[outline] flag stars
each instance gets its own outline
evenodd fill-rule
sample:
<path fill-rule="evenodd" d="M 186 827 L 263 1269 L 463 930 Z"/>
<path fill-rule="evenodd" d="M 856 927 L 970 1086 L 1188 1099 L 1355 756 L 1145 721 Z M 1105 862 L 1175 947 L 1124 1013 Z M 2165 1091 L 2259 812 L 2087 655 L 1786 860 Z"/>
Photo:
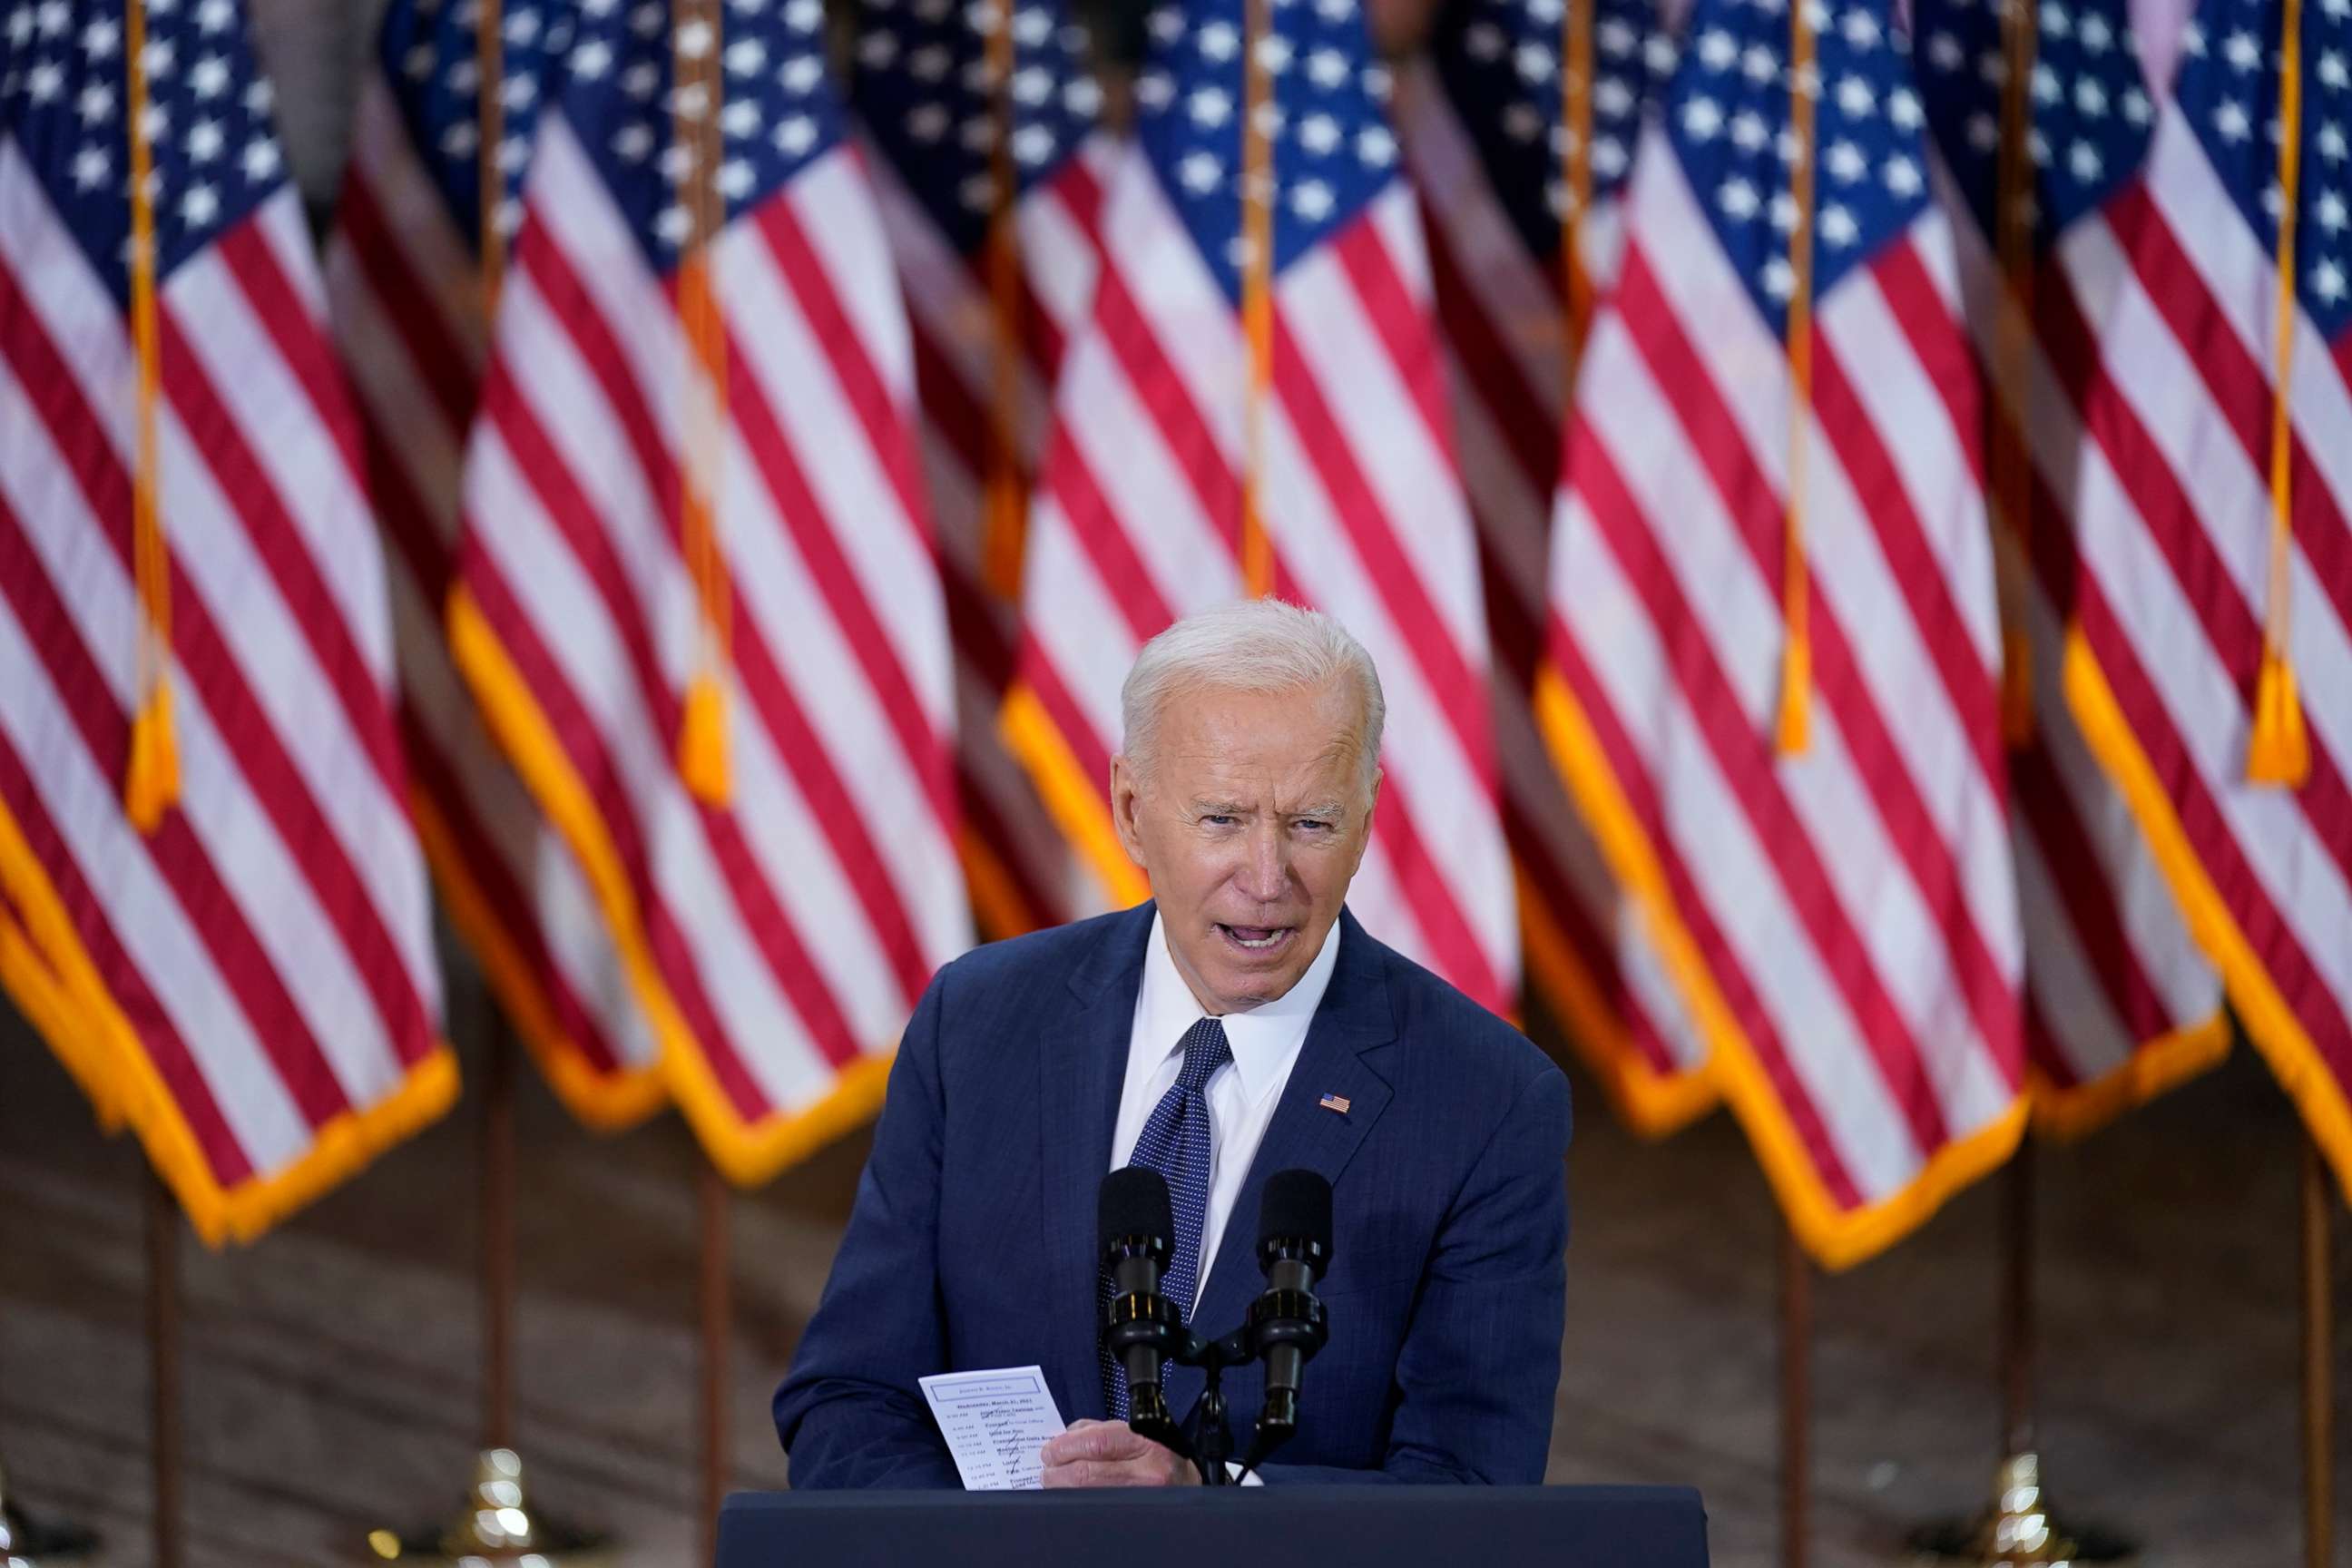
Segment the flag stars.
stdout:
<path fill-rule="evenodd" d="M 194 185 L 183 195 L 179 206 L 181 220 L 184 226 L 193 229 L 202 228 L 213 221 L 219 211 L 218 195 L 211 185 L 200 183 Z"/>
<path fill-rule="evenodd" d="M 226 31 L 233 25 L 236 14 L 233 0 L 202 0 L 196 13 L 199 30 L 207 35 L 215 35 Z"/>
<path fill-rule="evenodd" d="M 1335 90 L 1345 83 L 1350 71 L 1346 57 L 1339 50 L 1325 47 L 1310 52 L 1307 63 L 1308 77 L 1315 86 L 1328 90 Z"/>
<path fill-rule="evenodd" d="M 1214 129 L 1225 123 L 1231 117 L 1232 106 L 1229 95 L 1218 88 L 1205 86 L 1194 90 L 1187 100 L 1187 113 L 1194 124 L 1206 129 Z"/>
<path fill-rule="evenodd" d="M 1301 147 L 1312 155 L 1327 156 L 1337 149 L 1342 140 L 1339 123 L 1328 114 L 1315 113 L 1306 117 L 1300 124 L 1297 140 Z M 1510 105 L 1504 117 L 1507 132 L 1522 142 L 1530 140 L 1542 130 L 1542 118 L 1531 106 L 1522 102 Z"/>
<path fill-rule="evenodd" d="M 1360 132 L 1356 142 L 1357 154 L 1360 163 L 1370 167 L 1388 167 L 1395 162 L 1397 155 L 1397 144 L 1393 136 L 1387 129 L 1379 125 L 1371 125 Z"/>
<path fill-rule="evenodd" d="M 1717 206 L 1727 216 L 1737 222 L 1750 222 L 1761 209 L 1761 200 L 1754 185 L 1744 178 L 1735 176 L 1726 180 L 1718 189 L 1717 195 Z"/>
<path fill-rule="evenodd" d="M 2314 137 L 2315 146 L 2321 155 L 2332 163 L 2342 163 L 2347 155 L 2347 141 L 2346 133 L 2339 123 L 2325 121 Z"/>
<path fill-rule="evenodd" d="M 730 75 L 747 78 L 758 74 L 768 63 L 768 52 L 764 44 L 757 37 L 743 37 L 727 46 L 723 57 L 725 68 Z"/>
<path fill-rule="evenodd" d="M 2066 171 L 2079 184 L 2089 184 L 2096 181 L 2104 172 L 2104 163 L 2095 145 L 2087 140 L 2077 139 L 2069 147 Z"/>
<path fill-rule="evenodd" d="M 121 24 L 112 18 L 100 18 L 92 21 L 83 28 L 79 41 L 83 52 L 95 61 L 112 58 L 119 53 L 121 40 Z"/>
<path fill-rule="evenodd" d="M 1856 243 L 1860 237 L 1860 226 L 1851 211 L 1843 205 L 1832 203 L 1823 207 L 1819 219 L 1819 231 L 1824 242 L 1833 249 L 1845 249 Z"/>
<path fill-rule="evenodd" d="M 1220 63 L 1235 58 L 1239 48 L 1239 34 L 1229 22 L 1216 21 L 1202 26 L 1195 34 L 1195 46 L 1204 59 Z"/>
<path fill-rule="evenodd" d="M 1558 62 L 1553 51 L 1546 45 L 1531 41 L 1521 45 L 1513 53 L 1513 67 L 1521 79 L 1532 84 L 1549 80 L 1557 73 Z"/>
<path fill-rule="evenodd" d="M 1850 140 L 1842 139 L 1829 145 L 1824 153 L 1823 165 L 1834 181 L 1850 185 L 1862 180 L 1868 174 L 1868 162 L 1861 148 Z"/>
<path fill-rule="evenodd" d="M 277 177 L 282 168 L 282 157 L 275 142 L 265 137 L 249 143 L 241 157 L 242 171 L 247 181 L 258 184 Z"/>
<path fill-rule="evenodd" d="M 2251 135 L 2252 129 L 2251 118 L 2245 107 L 2234 100 L 2224 98 L 2215 109 L 2212 118 L 2215 130 L 2226 142 L 2233 143 L 2245 142 Z"/>
<path fill-rule="evenodd" d="M 788 157 L 798 158 L 804 155 L 814 148 L 818 135 L 818 128 L 814 119 L 805 115 L 793 115 L 780 121 L 772 135 L 772 143 Z"/>
<path fill-rule="evenodd" d="M 1696 54 L 1703 67 L 1713 73 L 1728 69 L 1738 58 L 1739 51 L 1738 44 L 1728 33 L 1720 27 L 1711 27 L 1700 37 L 1696 46 Z"/>
<path fill-rule="evenodd" d="M 103 187 L 110 178 L 112 171 L 111 159 L 103 149 L 94 146 L 86 146 L 78 151 L 70 165 L 76 189 L 87 193 Z"/>
<path fill-rule="evenodd" d="M 2346 271 L 2335 259 L 2323 258 L 2311 269 L 2308 285 L 2313 297 L 2322 304 L 2333 305 L 2347 299 L 2347 288 Z"/>
<path fill-rule="evenodd" d="M 725 136 L 739 140 L 751 138 L 758 134 L 762 125 L 762 116 L 757 104 L 747 100 L 736 100 L 726 103 L 721 111 L 720 123 Z"/>
<path fill-rule="evenodd" d="M 225 133 L 217 121 L 206 120 L 191 126 L 185 143 L 189 157 L 195 163 L 210 163 L 218 158 L 225 149 Z"/>
<path fill-rule="evenodd" d="M 26 75 L 26 89 L 30 100 L 36 104 L 47 103 L 58 98 L 64 89 L 65 81 L 63 68 L 52 61 L 43 60 L 36 63 Z"/>
<path fill-rule="evenodd" d="M 2104 55 L 2115 41 L 2113 29 L 2105 19 L 2095 12 L 2082 18 L 2076 28 L 2076 41 L 2086 53 L 2095 58 Z"/>
<path fill-rule="evenodd" d="M 1882 172 L 1882 182 L 1892 195 L 1906 200 L 1917 196 L 1924 188 L 1924 177 L 1916 161 L 1906 155 L 1898 154 L 1885 161 Z"/>
<path fill-rule="evenodd" d="M 2346 199 L 2339 192 L 2331 190 L 2322 192 L 2315 204 L 2314 219 L 2319 227 L 2332 234 L 2342 232 L 2347 226 L 2347 214 Z"/>
<path fill-rule="evenodd" d="M 908 114 L 907 124 L 908 133 L 916 142 L 927 144 L 935 143 L 943 138 L 950 126 L 951 118 L 945 107 L 935 102 L 929 102 L 919 106 Z"/>
<path fill-rule="evenodd" d="M 100 82 L 91 82 L 85 86 L 77 97 L 77 112 L 86 125 L 96 125 L 107 120 L 113 111 L 116 97 L 110 88 Z"/>
<path fill-rule="evenodd" d="M 1693 97 L 1685 106 L 1681 116 L 1684 132 L 1695 141 L 1703 142 L 1713 140 L 1723 130 L 1724 119 L 1720 107 L 1711 99 L 1704 96 Z"/>
<path fill-rule="evenodd" d="M 1756 153 L 1765 148 L 1770 140 L 1769 127 L 1762 115 L 1752 109 L 1744 109 L 1730 118 L 1729 134 L 1733 143 L 1744 152 Z"/>
<path fill-rule="evenodd" d="M 2242 74 L 2257 69 L 2263 60 L 2261 46 L 2251 32 L 2241 29 L 2231 33 L 2223 45 L 2223 58 L 2232 69 Z"/>
<path fill-rule="evenodd" d="M 641 121 L 631 121 L 624 126 L 612 139 L 611 147 L 615 155 L 629 163 L 642 163 L 653 151 L 654 138 L 649 127 Z"/>

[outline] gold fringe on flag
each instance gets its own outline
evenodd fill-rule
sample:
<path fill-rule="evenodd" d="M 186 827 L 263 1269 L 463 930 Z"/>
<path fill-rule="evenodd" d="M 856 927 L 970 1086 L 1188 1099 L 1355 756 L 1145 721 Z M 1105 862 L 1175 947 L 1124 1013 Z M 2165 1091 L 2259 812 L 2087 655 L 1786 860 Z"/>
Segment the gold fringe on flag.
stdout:
<path fill-rule="evenodd" d="M 991 309 L 992 388 L 982 559 L 982 582 L 1001 600 L 1019 600 L 1028 497 L 1020 446 L 1024 309 L 1017 224 L 1017 175 L 1011 147 L 1014 126 L 1012 79 L 1016 66 L 1013 0 L 992 0 L 984 57 L 990 92 L 992 210 L 986 242 L 986 264 Z"/>
<path fill-rule="evenodd" d="M 699 657 L 684 699 L 677 757 L 680 774 L 690 793 L 709 805 L 723 808 L 731 803 L 731 773 L 726 720 L 725 677 L 731 652 L 730 588 L 719 534 L 717 502 L 723 478 L 729 352 L 711 276 L 711 247 L 724 225 L 724 203 L 716 187 L 721 82 L 718 9 L 708 0 L 673 0 L 674 135 L 687 155 L 680 190 L 689 226 L 677 275 L 679 315 L 688 354 L 681 410 L 680 517 L 681 550 L 699 605 Z"/>
<path fill-rule="evenodd" d="M 1798 149 L 1790 177 L 1795 214 L 1789 247 L 1792 283 L 1786 324 L 1786 349 L 1790 377 L 1789 456 L 1783 569 L 1784 653 L 1776 736 L 1777 750 L 1784 755 L 1800 755 L 1808 749 L 1811 672 L 1806 555 L 1803 531 L 1808 427 L 1811 406 L 1812 208 L 1814 196 L 1816 101 L 1818 88 L 1813 34 L 1807 0 L 1791 0 L 1789 79 L 1791 130 Z"/>
<path fill-rule="evenodd" d="M 1242 311 L 1248 355 L 1240 549 L 1244 591 L 1253 599 L 1269 595 L 1275 587 L 1274 552 L 1264 517 L 1265 409 L 1270 394 L 1273 350 L 1273 204 L 1275 199 L 1272 140 L 1267 122 L 1273 107 L 1270 77 L 1261 58 L 1261 46 L 1270 28 L 1269 0 L 1246 0 L 1244 47 L 1244 175 L 1241 192 L 1243 240 Z"/>
<path fill-rule="evenodd" d="M 139 706 L 132 721 L 125 788 L 125 809 L 131 822 L 143 834 L 152 834 L 179 796 L 180 776 L 172 710 L 171 679 L 170 557 L 160 514 L 158 419 L 160 358 L 152 150 L 148 138 L 144 0 L 129 0 L 125 6 L 126 112 L 131 173 L 131 306 L 137 371 L 135 396 L 136 464 L 133 483 L 133 572 L 141 607 L 136 678 Z"/>
<path fill-rule="evenodd" d="M 2030 128 L 2029 87 L 2037 51 L 2038 7 L 2034 0 L 2006 0 L 2001 14 L 2006 68 L 1996 184 L 1995 235 L 2002 288 L 1995 326 L 1996 400 L 1990 421 L 1989 463 L 1992 499 L 2013 549 L 1996 552 L 2002 645 L 2001 722 L 2004 740 L 2013 749 L 2029 744 L 2033 732 L 2032 655 L 2026 617 L 2032 572 L 2032 463 L 2026 423 L 2030 416 L 2030 356 L 2033 314 L 2033 235 L 2036 219 L 2034 176 L 2028 143 Z"/>
<path fill-rule="evenodd" d="M 2272 510 L 2262 662 L 2258 673 L 2246 768 L 2249 784 L 2299 787 L 2309 775 L 2309 750 L 2289 647 L 2293 539 L 2292 505 L 2292 371 L 2297 308 L 2294 278 L 2295 235 L 2300 170 L 2301 69 L 2301 0 L 2284 0 L 2281 48 L 2279 181 L 2282 196 L 2276 250 L 2276 315 L 2270 481 Z"/>

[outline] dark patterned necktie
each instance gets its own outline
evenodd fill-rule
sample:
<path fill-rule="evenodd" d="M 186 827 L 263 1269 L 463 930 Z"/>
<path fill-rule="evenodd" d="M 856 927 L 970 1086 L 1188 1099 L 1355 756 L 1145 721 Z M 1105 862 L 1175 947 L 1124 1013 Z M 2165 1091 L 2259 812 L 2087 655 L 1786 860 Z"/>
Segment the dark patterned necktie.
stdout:
<path fill-rule="evenodd" d="M 1182 1042 L 1183 1056 L 1178 1077 L 1152 1111 L 1139 1137 L 1129 1164 L 1155 1171 L 1165 1180 L 1171 1195 L 1174 1230 L 1171 1260 L 1160 1279 L 1160 1293 L 1175 1304 L 1187 1322 L 1196 1295 L 1212 1167 L 1212 1121 L 1203 1089 L 1213 1076 L 1233 1058 L 1221 1021 L 1204 1016 L 1187 1032 Z M 1129 1398 L 1125 1372 L 1103 1347 L 1100 1357 L 1112 1418 L 1129 1418 Z M 1101 1276 L 1100 1296 L 1106 1305 L 1110 1298 L 1108 1274 Z"/>

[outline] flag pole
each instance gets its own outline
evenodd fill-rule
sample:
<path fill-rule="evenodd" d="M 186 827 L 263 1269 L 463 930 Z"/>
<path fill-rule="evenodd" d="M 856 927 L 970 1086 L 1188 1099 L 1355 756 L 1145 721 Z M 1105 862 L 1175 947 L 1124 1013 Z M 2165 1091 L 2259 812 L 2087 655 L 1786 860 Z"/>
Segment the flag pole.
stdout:
<path fill-rule="evenodd" d="M 2331 1236 L 2332 1215 L 2327 1172 L 2317 1143 L 2306 1132 L 2303 1139 L 2300 1184 L 2303 1361 L 2302 1404 L 2305 1489 L 2305 1558 L 2308 1568 L 2328 1568 L 2332 1562 L 2333 1510 L 2333 1336 Z"/>
<path fill-rule="evenodd" d="M 701 1463 L 701 1563 L 715 1563 L 719 1511 L 726 1495 L 731 1462 L 728 1413 L 728 1363 L 731 1328 L 730 1191 L 717 1165 L 706 1155 L 698 1173 L 700 1344 Z"/>
<path fill-rule="evenodd" d="M 1996 1378 L 2000 1391 L 1999 1461 L 1990 1504 L 1972 1518 L 1937 1521 L 1912 1531 L 1909 1544 L 1922 1558 L 1976 1568 L 2024 1568 L 2032 1564 L 2094 1563 L 2121 1560 L 2136 1551 L 2131 1542 L 2106 1531 L 2076 1527 L 2055 1514 L 2042 1479 L 2038 1446 L 2037 1284 L 2034 1243 L 2038 1229 L 2038 1160 L 2034 1144 L 2028 1139 L 2002 1169 L 2000 1180 L 2000 1274 L 1997 1311 Z"/>
<path fill-rule="evenodd" d="M 1781 1568 L 1804 1568 L 1807 1559 L 1810 1461 L 1810 1366 L 1812 1327 L 1811 1268 L 1792 1226 L 1784 1217 L 1780 1227 L 1779 1270 L 1780 1407 L 1781 1420 L 1780 1466 L 1780 1480 Z"/>
<path fill-rule="evenodd" d="M 1017 173 L 1011 147 L 1014 126 L 1012 84 L 1017 65 L 1013 24 L 1014 0 L 992 0 L 985 47 L 991 132 L 990 168 L 992 204 L 985 242 L 985 259 L 990 304 L 991 396 L 982 558 L 983 581 L 1001 600 L 1017 603 L 1021 591 L 1021 567 L 1026 523 L 1027 487 L 1021 444 L 1024 306 L 1017 228 Z"/>
<path fill-rule="evenodd" d="M 182 1319 L 178 1250 L 181 1218 L 175 1198 L 151 1166 L 146 1173 L 147 1321 L 151 1363 L 151 1469 L 152 1487 L 152 1561 L 156 1568 L 180 1568 L 183 1562 L 182 1521 L 183 1472 L 181 1352 Z"/>
<path fill-rule="evenodd" d="M 513 1350 L 518 1289 L 516 1232 L 518 1151 L 517 1100 L 518 1037 L 484 983 L 477 980 L 471 1014 L 483 1043 L 480 1115 L 477 1130 L 477 1194 L 481 1422 L 473 1482 L 457 1511 L 445 1525 L 404 1535 L 389 1530 L 372 1531 L 367 1541 L 375 1556 L 388 1561 L 440 1563 L 477 1562 L 529 1552 L 551 1563 L 604 1544 L 602 1537 L 546 1519 L 532 1505 L 516 1441 L 516 1384 Z"/>

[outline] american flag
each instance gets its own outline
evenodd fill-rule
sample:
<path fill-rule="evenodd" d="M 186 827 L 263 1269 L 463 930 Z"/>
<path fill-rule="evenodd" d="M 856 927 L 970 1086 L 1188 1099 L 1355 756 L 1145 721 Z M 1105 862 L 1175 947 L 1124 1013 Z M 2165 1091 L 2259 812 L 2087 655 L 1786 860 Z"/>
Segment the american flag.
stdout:
<path fill-rule="evenodd" d="M 886 243 L 824 64 L 820 0 L 734 0 L 674 8 L 661 0 L 583 0 L 560 97 L 541 113 L 467 465 L 453 648 L 501 742 L 579 854 L 664 1051 L 672 1087 L 715 1160 L 738 1181 L 756 1181 L 873 1111 L 901 1023 L 934 968 L 970 942 L 970 919 L 955 850 L 951 673 L 944 613 L 912 438 L 912 355 Z"/>
<path fill-rule="evenodd" d="M 1256 47 L 1270 88 L 1265 120 L 1271 149 L 1270 374 L 1266 395 L 1255 401 L 1244 321 L 1244 5 L 1239 0 L 1152 11 L 1135 145 L 1112 178 L 1103 216 L 1106 258 L 1090 321 L 1068 349 L 1027 549 L 1022 678 L 1005 710 L 1008 730 L 1050 805 L 1118 898 L 1146 891 L 1112 837 L 1105 801 L 1108 759 L 1120 742 L 1119 688 L 1134 650 L 1174 618 L 1243 593 L 1244 496 L 1255 482 L 1277 595 L 1334 613 L 1379 661 L 1391 710 L 1382 797 L 1352 902 L 1368 925 L 1491 1007 L 1509 1005 L 1517 972 L 1511 871 L 1499 825 L 1486 671 L 1487 635 L 1473 534 L 1453 465 L 1420 221 L 1382 107 L 1390 79 L 1370 58 L 1355 0 L 1281 0 Z M 1264 463 L 1247 461 L 1254 400 Z"/>
<path fill-rule="evenodd" d="M 540 108 L 559 84 L 577 25 L 572 0 L 395 0 L 383 18 L 373 66 L 363 85 L 326 271 L 331 314 L 361 413 L 371 479 L 386 542 L 401 690 L 400 720 L 419 833 L 451 921 L 477 959 L 500 1006 L 568 1107 L 593 1126 L 623 1126 L 649 1113 L 663 1096 L 656 1047 L 576 859 L 499 754 L 448 656 L 441 615 L 454 572 L 463 453 L 482 374 L 490 282 L 483 252 L 482 137 L 496 132 L 493 258 L 512 237 Z M 492 25 L 498 79 L 484 115 L 479 28 Z"/>
<path fill-rule="evenodd" d="M 1085 321 L 1099 261 L 1099 216 L 1115 145 L 1097 126 L 1100 89 L 1084 63 L 1085 36 L 1051 0 L 866 0 L 859 9 L 851 104 L 877 153 L 873 169 L 883 217 L 903 280 L 915 348 L 923 443 L 957 663 L 959 782 L 965 865 L 982 921 L 996 937 L 1060 922 L 1098 898 L 996 728 L 1018 647 L 1017 546 L 1065 344 Z"/>
<path fill-rule="evenodd" d="M 2283 6 L 2247 0 L 2208 0 L 2184 27 L 2181 73 L 2127 179 L 2104 204 L 2103 220 L 2070 230 L 2061 251 L 2087 323 L 2053 356 L 2081 373 L 2084 422 L 2097 449 L 2084 454 L 2076 504 L 2080 569 L 2067 689 L 2087 738 L 2133 807 L 2197 937 L 2216 963 L 2247 1035 L 2266 1053 L 2341 1174 L 2352 1176 L 2352 809 L 2345 777 L 2352 729 L 2352 3 L 2309 0 L 2294 42 L 2301 80 L 2300 115 L 2282 125 Z M 2249 781 L 2256 685 L 2272 630 L 2299 688 L 2309 762 L 2290 784 Z M 2282 216 L 2291 212 L 2290 531 L 2273 544 L 2272 500 Z M 2299 161 L 2289 204 L 2283 152 Z"/>
<path fill-rule="evenodd" d="M 326 338 L 318 270 L 236 0 L 152 0 L 128 16 L 119 0 L 16 0 L 0 7 L 0 883 L 6 884 L 0 973 L 111 1120 L 127 1119 L 207 1240 L 250 1237 L 448 1106 L 457 1087 L 452 1057 L 435 1038 L 439 998 L 425 869 L 409 820 L 392 705 L 392 634 L 355 427 Z M 135 126 L 152 158 L 154 531 L 133 521 L 144 428 L 131 177 Z M 168 693 L 179 783 L 150 832 L 133 826 L 123 807 L 131 726 L 156 669 Z"/>
<path fill-rule="evenodd" d="M 1700 1047 L 1636 913 L 1623 900 L 1566 792 L 1534 722 L 1530 699 L 1544 645 L 1545 568 L 1573 347 L 1563 313 L 1562 214 L 1574 216 L 1584 314 L 1616 270 L 1619 208 L 1646 100 L 1672 65 L 1673 50 L 1648 0 L 1608 0 L 1565 14 L 1562 0 L 1469 0 L 1441 10 L 1426 56 L 1409 66 L 1399 83 L 1399 129 L 1408 168 L 1422 195 L 1443 350 L 1465 486 L 1478 533 L 1505 827 L 1517 867 L 1520 926 L 1529 979 L 1633 1126 L 1661 1133 L 1714 1103 Z M 1562 45 L 1572 26 L 1586 34 L 1570 61 L 1591 83 L 1580 99 L 1566 92 Z M 1575 106 L 1590 120 L 1590 148 L 1577 178 Z"/>
<path fill-rule="evenodd" d="M 2066 704 L 2061 678 L 2075 567 L 2072 518 L 2082 446 L 2081 416 L 2023 314 L 2004 319 L 1997 203 L 2001 193 L 2004 95 L 2010 90 L 2001 14 L 1978 0 L 1919 0 L 1920 82 L 1958 247 L 1967 313 L 2000 419 L 1988 489 L 2020 514 L 1998 541 L 2015 572 L 2013 609 L 2027 632 L 2033 731 L 2011 754 L 2012 833 L 2028 953 L 2026 1028 L 2037 1118 L 2055 1129 L 2082 1131 L 2220 1058 L 2230 1040 L 2217 974 L 2192 941 L 2129 810 L 2089 752 Z M 2036 8 L 2032 68 L 2022 79 L 2012 198 L 2031 204 L 2014 221 L 2024 279 L 2017 308 L 2049 320 L 2053 342 L 2080 342 L 2080 306 L 2053 255 L 2075 223 L 2099 223 L 2103 203 L 2131 178 L 2147 142 L 2156 110 L 2124 0 L 2047 0 Z"/>
<path fill-rule="evenodd" d="M 1978 385 L 1960 323 L 1950 227 L 1929 202 L 1922 106 L 1886 0 L 1805 1 L 1815 138 L 1804 147 L 1791 107 L 1792 18 L 1781 0 L 1701 0 L 1664 103 L 1636 159 L 1617 290 L 1596 321 L 1581 366 L 1551 570 L 1552 658 L 1538 700 L 1550 740 L 1622 882 L 1638 900 L 1798 1236 L 1819 1260 L 1838 1268 L 1891 1244 L 1958 1186 L 2007 1158 L 2022 1128 L 2021 947 L 2007 831 L 1993 565 L 1977 462 Z M 1799 625 L 1810 626 L 1809 745 L 1782 751 L 1774 722 Z M 1810 306 L 1811 388 L 1801 421 L 1784 339 L 1796 304 Z M 1793 520 L 1784 500 L 1794 459 L 1803 479 Z M 1810 173 L 1814 195 L 1801 228 L 1798 190 Z"/>

